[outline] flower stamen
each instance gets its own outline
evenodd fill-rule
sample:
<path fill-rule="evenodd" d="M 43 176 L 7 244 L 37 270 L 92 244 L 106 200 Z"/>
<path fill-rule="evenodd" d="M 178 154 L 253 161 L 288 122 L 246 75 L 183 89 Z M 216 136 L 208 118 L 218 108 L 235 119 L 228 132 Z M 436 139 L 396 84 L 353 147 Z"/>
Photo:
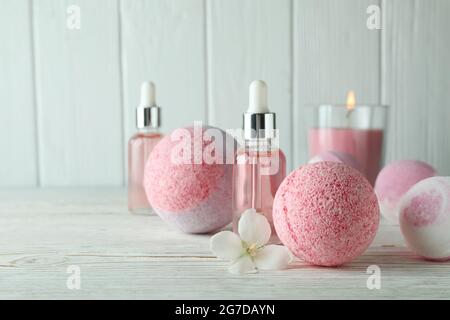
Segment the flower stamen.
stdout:
<path fill-rule="evenodd" d="M 250 246 L 246 245 L 246 251 L 248 255 L 252 258 L 253 258 L 257 255 L 259 248 L 257 245 L 258 244 L 251 244 Z"/>

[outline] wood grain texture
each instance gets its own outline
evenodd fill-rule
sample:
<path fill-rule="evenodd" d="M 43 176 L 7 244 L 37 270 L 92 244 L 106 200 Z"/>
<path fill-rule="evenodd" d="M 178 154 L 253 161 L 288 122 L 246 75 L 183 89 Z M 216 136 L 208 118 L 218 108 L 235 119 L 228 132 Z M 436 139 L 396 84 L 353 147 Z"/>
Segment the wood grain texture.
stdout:
<path fill-rule="evenodd" d="M 118 2 L 109 0 L 79 0 L 73 1 L 43 0 L 34 2 L 34 22 L 36 49 L 36 76 L 39 132 L 40 168 L 42 186 L 93 185 L 123 185 L 123 162 L 121 92 L 120 83 Z M 81 30 L 72 30 L 67 27 L 66 21 L 69 15 L 65 12 L 70 5 L 77 5 L 81 10 Z"/>
<path fill-rule="evenodd" d="M 436 167 L 441 175 L 450 175 L 450 137 L 448 130 L 450 115 L 449 97 L 450 79 L 450 61 L 447 56 L 450 49 L 448 33 L 450 22 L 448 18 L 450 14 L 450 2 L 443 0 L 419 1 L 383 1 L 385 17 L 383 43 L 383 100 L 391 106 L 388 149 L 389 160 L 410 158 L 427 161 Z"/>
<path fill-rule="evenodd" d="M 171 0 L 167 1 L 151 0 L 121 1 L 122 23 L 122 53 L 124 104 L 125 138 L 127 139 L 136 131 L 135 110 L 139 102 L 139 92 L 142 81 L 151 80 L 155 82 L 157 93 L 157 102 L 162 108 L 162 131 L 167 133 L 176 128 L 193 125 L 194 121 L 207 122 L 206 89 L 205 22 L 204 0 Z"/>
<path fill-rule="evenodd" d="M 5 0 L 1 2 L 0 17 L 0 137 L 0 186 L 35 186 L 37 182 L 37 161 L 35 131 L 35 110 L 33 80 L 34 82 L 33 67 L 33 52 L 31 27 L 32 21 L 30 12 L 30 5 L 28 0 Z"/>
<path fill-rule="evenodd" d="M 227 262 L 216 259 L 209 251 L 209 236 L 199 236 L 182 234 L 168 227 L 156 216 L 137 216 L 128 214 L 126 207 L 126 192 L 122 189 L 76 189 L 0 190 L 0 299 L 28 298 L 33 299 L 87 299 L 112 298 L 131 299 L 135 298 L 172 299 L 399 299 L 407 298 L 442 299 L 450 297 L 450 262 L 442 263 L 427 262 L 415 256 L 405 247 L 398 227 L 382 224 L 374 242 L 367 252 L 348 265 L 340 268 L 324 268 L 309 266 L 296 260 L 288 270 L 268 272 L 250 275 L 232 275 L 227 272 Z M 381 290 L 368 290 L 366 284 L 369 275 L 366 271 L 369 265 L 378 265 L 381 269 Z M 77 265 L 81 270 L 81 290 L 69 290 L 66 286 L 68 266 Z"/>
<path fill-rule="evenodd" d="M 307 161 L 306 126 L 304 109 L 306 104 L 335 103 L 345 103 L 347 93 L 350 89 L 355 91 L 357 102 L 364 103 L 379 103 L 380 85 L 380 46 L 381 32 L 377 30 L 368 30 L 367 25 L 367 8 L 371 5 L 379 5 L 379 1 L 369 0 L 332 0 L 326 1 L 302 0 L 294 2 L 294 26 L 293 30 L 294 62 L 294 114 L 295 128 L 293 138 L 295 149 L 295 164 L 299 165 Z"/>
<path fill-rule="evenodd" d="M 269 108 L 277 114 L 277 125 L 280 130 L 280 144 L 288 160 L 288 167 L 291 167 L 291 138 L 292 103 L 291 77 L 292 73 L 291 54 L 291 0 L 229 0 L 225 1 L 217 0 L 207 1 L 208 11 L 208 29 L 209 117 L 211 124 L 228 129 L 242 128 L 242 115 L 248 107 L 248 87 L 251 81 L 260 79 L 266 81 L 269 87 Z"/>

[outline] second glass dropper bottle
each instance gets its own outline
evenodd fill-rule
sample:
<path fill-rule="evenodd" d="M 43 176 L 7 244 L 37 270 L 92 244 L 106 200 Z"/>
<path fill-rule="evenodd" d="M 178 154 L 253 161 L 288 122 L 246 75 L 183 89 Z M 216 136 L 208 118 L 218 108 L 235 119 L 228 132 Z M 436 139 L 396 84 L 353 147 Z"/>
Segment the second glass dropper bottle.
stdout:
<path fill-rule="evenodd" d="M 128 205 L 130 213 L 141 214 L 154 214 L 152 209 L 147 199 L 143 184 L 144 171 L 148 157 L 155 146 L 163 136 L 159 131 L 161 124 L 161 109 L 156 103 L 156 98 L 155 86 L 153 82 L 147 81 L 142 83 L 141 90 L 140 104 L 136 109 L 136 125 L 138 132 L 131 137 L 128 144 Z"/>

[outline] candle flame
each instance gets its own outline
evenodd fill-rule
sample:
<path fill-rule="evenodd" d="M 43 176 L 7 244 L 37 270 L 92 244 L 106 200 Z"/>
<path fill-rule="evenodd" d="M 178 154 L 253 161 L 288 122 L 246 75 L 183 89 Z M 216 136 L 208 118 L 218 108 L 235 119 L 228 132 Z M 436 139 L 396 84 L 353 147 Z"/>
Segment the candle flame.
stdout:
<path fill-rule="evenodd" d="M 356 101 L 355 96 L 355 92 L 352 90 L 348 92 L 347 99 L 347 109 L 348 111 L 352 111 L 355 107 Z"/>

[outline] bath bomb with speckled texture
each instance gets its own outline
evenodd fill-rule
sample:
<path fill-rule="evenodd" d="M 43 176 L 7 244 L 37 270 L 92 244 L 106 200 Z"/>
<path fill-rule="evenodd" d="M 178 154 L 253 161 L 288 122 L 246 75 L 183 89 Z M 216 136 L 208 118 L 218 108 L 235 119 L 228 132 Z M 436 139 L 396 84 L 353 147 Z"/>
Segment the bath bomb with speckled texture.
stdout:
<path fill-rule="evenodd" d="M 283 244 L 288 248 L 298 257 L 311 264 L 325 266 L 338 266 L 349 262 L 363 253 L 369 246 L 375 237 L 379 223 L 379 208 L 375 194 L 369 182 L 359 171 L 345 164 L 336 162 L 319 162 L 301 167 L 289 175 L 283 182 L 277 191 L 274 203 L 274 224 L 278 235 Z"/>
<path fill-rule="evenodd" d="M 404 196 L 401 201 L 399 218 L 401 230 L 406 242 L 412 251 L 423 257 L 431 260 L 442 261 L 450 260 L 450 177 L 432 177 L 423 180 L 414 185 Z"/>
<path fill-rule="evenodd" d="M 376 180 L 374 188 L 378 198 L 381 212 L 384 217 L 390 222 L 394 224 L 398 224 L 399 204 L 402 197 L 413 185 L 422 180 L 436 175 L 435 169 L 429 165 L 423 162 L 414 160 L 401 160 L 386 165 L 380 172 Z"/>
<path fill-rule="evenodd" d="M 336 151 L 325 151 L 311 158 L 308 163 L 310 164 L 325 161 L 337 162 L 344 163 L 360 171 L 361 171 L 361 167 L 358 161 L 351 155 L 350 154 Z"/>
<path fill-rule="evenodd" d="M 169 224 L 187 233 L 208 233 L 225 226 L 232 221 L 232 164 L 226 164 L 226 152 L 234 151 L 234 139 L 221 130 L 213 127 L 189 127 L 175 130 L 172 134 L 165 137 L 154 148 L 147 162 L 144 177 L 144 185 L 149 202 L 157 214 Z M 209 130 L 213 130 L 222 135 L 223 139 L 210 138 Z"/>

